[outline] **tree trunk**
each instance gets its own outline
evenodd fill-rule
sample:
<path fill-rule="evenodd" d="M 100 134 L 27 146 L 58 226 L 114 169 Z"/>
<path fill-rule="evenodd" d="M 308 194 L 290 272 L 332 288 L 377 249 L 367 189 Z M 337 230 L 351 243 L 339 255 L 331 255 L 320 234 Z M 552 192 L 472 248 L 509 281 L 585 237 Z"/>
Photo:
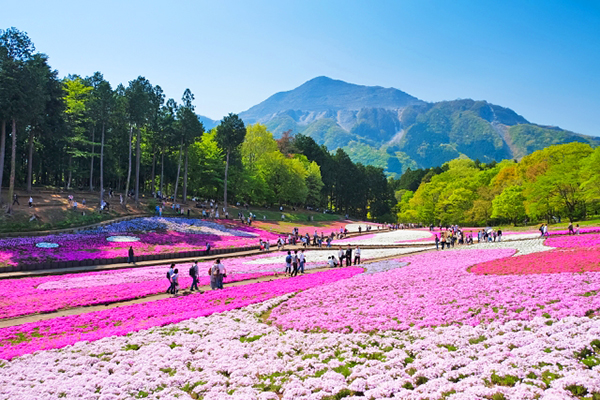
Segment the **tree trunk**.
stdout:
<path fill-rule="evenodd" d="M 152 170 L 152 174 L 150 175 L 152 176 L 151 181 L 151 192 L 154 197 L 155 195 L 155 171 L 156 157 L 156 153 L 153 148 Z"/>
<path fill-rule="evenodd" d="M 31 129 L 29 135 L 29 141 L 28 145 L 29 149 L 28 154 L 28 164 L 27 185 L 27 192 L 30 193 L 32 192 L 32 170 L 33 148 L 33 144 L 34 138 L 33 129 Z"/>
<path fill-rule="evenodd" d="M 140 169 L 141 161 L 140 163 L 141 153 L 141 149 L 140 145 L 141 137 L 141 130 L 138 126 L 137 130 L 136 147 L 136 182 L 135 195 L 135 199 L 136 205 L 139 201 L 139 192 Z"/>
<path fill-rule="evenodd" d="M 105 128 L 105 124 L 103 121 L 102 126 L 101 141 L 100 162 L 100 198 L 100 206 L 102 205 L 103 199 L 104 190 L 103 173 L 103 164 L 104 148 Z"/>
<path fill-rule="evenodd" d="M 188 147 L 186 147 L 185 152 L 184 172 L 183 191 L 183 204 L 186 204 L 187 200 L 187 188 L 188 168 Z"/>
<path fill-rule="evenodd" d="M 4 167 L 5 156 L 6 134 L 6 125 L 3 119 L 0 123 L 0 129 L 1 127 L 0 134 L 0 205 L 3 203 L 2 198 L 2 187 Z"/>
<path fill-rule="evenodd" d="M 225 169 L 224 186 L 224 206 L 225 214 L 227 211 L 227 188 L 229 159 L 230 155 L 230 151 L 228 149 L 226 156 L 226 165 Z"/>
<path fill-rule="evenodd" d="M 129 141 L 129 151 L 128 172 L 125 192 L 124 201 L 123 205 L 126 206 L 128 197 L 132 165 L 132 150 L 133 126 L 132 124 L 130 128 Z"/>
<path fill-rule="evenodd" d="M 173 203 L 176 203 L 177 196 L 178 182 L 180 174 L 181 165 L 182 159 L 182 154 L 183 140 L 181 140 L 180 145 L 179 157 L 178 166 L 177 172 L 175 185 L 174 192 L 174 196 Z"/>
<path fill-rule="evenodd" d="M 13 117 L 12 122 L 12 135 L 11 158 L 11 170 L 9 180 L 9 203 L 8 201 L 9 206 L 7 210 L 8 214 L 12 212 L 12 201 L 14 193 L 15 180 L 16 166 L 16 152 L 17 136 L 16 121 Z"/>
<path fill-rule="evenodd" d="M 90 169 L 90 175 L 89 188 L 91 193 L 93 190 L 93 177 L 94 157 L 94 151 L 95 145 L 94 147 L 95 133 L 95 126 L 93 126 L 92 129 L 92 143 Z"/>
<path fill-rule="evenodd" d="M 67 190 L 70 189 L 72 177 L 72 155 L 69 155 L 69 161 L 68 168 L 69 168 L 67 184 Z"/>
<path fill-rule="evenodd" d="M 163 189 L 164 173 L 164 150 L 162 150 L 161 153 L 161 170 L 160 185 L 160 189 L 161 197 L 165 196 L 164 195 Z"/>

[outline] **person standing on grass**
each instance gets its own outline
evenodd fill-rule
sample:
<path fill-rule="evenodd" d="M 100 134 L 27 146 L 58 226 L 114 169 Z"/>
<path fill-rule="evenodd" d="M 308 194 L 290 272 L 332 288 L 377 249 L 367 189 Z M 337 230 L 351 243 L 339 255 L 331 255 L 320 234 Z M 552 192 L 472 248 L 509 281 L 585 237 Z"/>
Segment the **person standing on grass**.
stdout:
<path fill-rule="evenodd" d="M 292 271 L 291 276 L 297 276 L 298 272 L 298 262 L 299 264 L 298 250 L 296 250 L 295 249 L 294 254 L 292 257 Z"/>
<path fill-rule="evenodd" d="M 134 251 L 131 245 L 128 251 L 128 263 L 134 263 Z"/>
<path fill-rule="evenodd" d="M 192 292 L 195 290 L 199 291 L 198 284 L 198 265 L 196 260 L 194 260 L 193 264 L 189 271 L 189 273 L 193 280 L 192 283 L 190 290 Z"/>
<path fill-rule="evenodd" d="M 179 289 L 179 282 L 178 284 L 179 273 L 178 269 L 175 269 L 173 275 L 171 275 L 172 294 L 177 294 Z"/>
<path fill-rule="evenodd" d="M 361 264 L 361 251 L 358 245 L 356 247 L 354 261 L 354 265 Z"/>
<path fill-rule="evenodd" d="M 348 246 L 345 254 L 346 262 L 346 266 L 348 267 L 352 265 L 352 249 L 349 244 Z"/>
<path fill-rule="evenodd" d="M 174 293 L 172 289 L 173 289 L 173 284 L 172 277 L 174 273 L 174 268 L 175 264 L 173 262 L 170 266 L 168 271 L 167 272 L 167 278 L 169 282 L 169 287 L 166 293 L 171 294 L 173 294 Z"/>

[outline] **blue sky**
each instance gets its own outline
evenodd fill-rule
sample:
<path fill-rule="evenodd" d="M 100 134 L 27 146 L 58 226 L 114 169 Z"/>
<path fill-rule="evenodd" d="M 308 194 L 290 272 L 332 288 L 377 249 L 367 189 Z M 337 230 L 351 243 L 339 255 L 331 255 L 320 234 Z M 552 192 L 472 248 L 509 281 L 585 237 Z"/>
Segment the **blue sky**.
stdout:
<path fill-rule="evenodd" d="M 49 55 L 51 64 L 63 76 L 70 73 L 86 76 L 100 70 L 113 85 L 127 82 L 141 75 L 163 88 L 167 96 L 178 100 L 188 86 L 195 95 L 198 113 L 217 120 L 229 112 L 241 112 L 279 91 L 291 90 L 309 79 L 323 75 L 353 83 L 397 88 L 426 101 L 452 100 L 458 98 L 484 99 L 512 109 L 533 122 L 560 127 L 591 135 L 600 136 L 600 1 L 498 1 L 476 0 L 431 1 L 425 0 L 371 1 L 126 1 L 20 1 L 3 3 L 0 28 L 14 26 L 30 35 L 38 50 Z"/>

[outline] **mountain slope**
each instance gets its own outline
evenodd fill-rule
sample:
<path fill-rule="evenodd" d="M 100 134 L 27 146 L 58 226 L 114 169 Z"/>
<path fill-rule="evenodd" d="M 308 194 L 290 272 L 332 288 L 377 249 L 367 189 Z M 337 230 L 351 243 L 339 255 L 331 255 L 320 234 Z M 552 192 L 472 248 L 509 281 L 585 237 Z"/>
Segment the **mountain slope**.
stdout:
<path fill-rule="evenodd" d="M 324 77 L 317 77 L 290 91 L 278 93 L 239 115 L 247 123 L 264 123 L 277 137 L 287 130 L 311 136 L 318 144 L 324 144 L 331 150 L 341 147 L 357 162 L 384 167 L 389 175 L 401 174 L 408 168 L 437 166 L 462 155 L 485 162 L 521 157 L 549 145 L 580 141 L 596 146 L 600 144 L 599 138 L 582 135 L 554 127 L 546 127 L 533 124 L 510 109 L 486 102 L 467 99 L 427 103 L 397 89 L 356 85 Z"/>

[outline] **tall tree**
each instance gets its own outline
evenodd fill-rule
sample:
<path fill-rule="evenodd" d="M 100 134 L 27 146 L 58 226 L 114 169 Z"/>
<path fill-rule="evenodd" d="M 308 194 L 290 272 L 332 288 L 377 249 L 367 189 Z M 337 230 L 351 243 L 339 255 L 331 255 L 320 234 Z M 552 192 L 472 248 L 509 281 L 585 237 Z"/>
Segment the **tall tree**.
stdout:
<path fill-rule="evenodd" d="M 93 87 L 91 103 L 92 114 L 94 119 L 94 124 L 98 125 L 101 131 L 100 154 L 100 158 L 99 205 L 102 205 L 104 198 L 104 161 L 105 139 L 106 130 L 115 99 L 110 83 L 106 81 L 100 72 L 96 72 L 91 78 L 91 82 Z M 92 187 L 92 175 L 90 178 L 90 191 Z"/>
<path fill-rule="evenodd" d="M 15 28 L 11 28 L 5 31 L 0 31 L 0 47 L 3 48 L 2 53 L 3 57 L 2 64 L 2 82 L 4 86 L 3 91 L 7 99 L 5 113 L 12 122 L 11 167 L 9 182 L 9 199 L 12 199 L 14 193 L 16 169 L 17 123 L 17 121 L 25 118 L 27 106 L 27 90 L 25 86 L 28 83 L 26 79 L 26 66 L 33 56 L 35 49 L 33 44 L 25 32 L 21 32 Z M 11 200 L 9 200 L 7 212 L 12 212 Z"/>
<path fill-rule="evenodd" d="M 204 128 L 194 111 L 195 109 L 192 103 L 195 98 L 189 89 L 186 89 L 182 98 L 182 105 L 178 110 L 178 125 L 181 137 L 181 142 L 184 153 L 184 157 L 183 196 L 182 202 L 185 204 L 187 200 L 187 193 L 189 146 L 201 137 L 204 132 Z M 174 198 L 176 199 L 176 196 L 179 178 L 179 173 L 181 166 L 181 151 L 178 166 L 177 179 L 175 183 L 175 194 Z"/>
<path fill-rule="evenodd" d="M 230 113 L 228 116 L 224 117 L 217 129 L 217 133 L 216 138 L 219 145 L 224 151 L 226 156 L 226 160 L 224 176 L 224 205 L 225 213 L 227 210 L 227 194 L 228 172 L 231 154 L 236 152 L 246 136 L 246 129 L 244 124 L 237 114 Z"/>
<path fill-rule="evenodd" d="M 146 78 L 139 76 L 136 80 L 130 81 L 126 93 L 128 100 L 130 120 L 131 124 L 136 127 L 136 175 L 135 198 L 135 202 L 139 203 L 140 174 L 141 160 L 141 130 L 147 122 L 152 106 L 152 98 L 154 94 L 153 87 Z"/>

